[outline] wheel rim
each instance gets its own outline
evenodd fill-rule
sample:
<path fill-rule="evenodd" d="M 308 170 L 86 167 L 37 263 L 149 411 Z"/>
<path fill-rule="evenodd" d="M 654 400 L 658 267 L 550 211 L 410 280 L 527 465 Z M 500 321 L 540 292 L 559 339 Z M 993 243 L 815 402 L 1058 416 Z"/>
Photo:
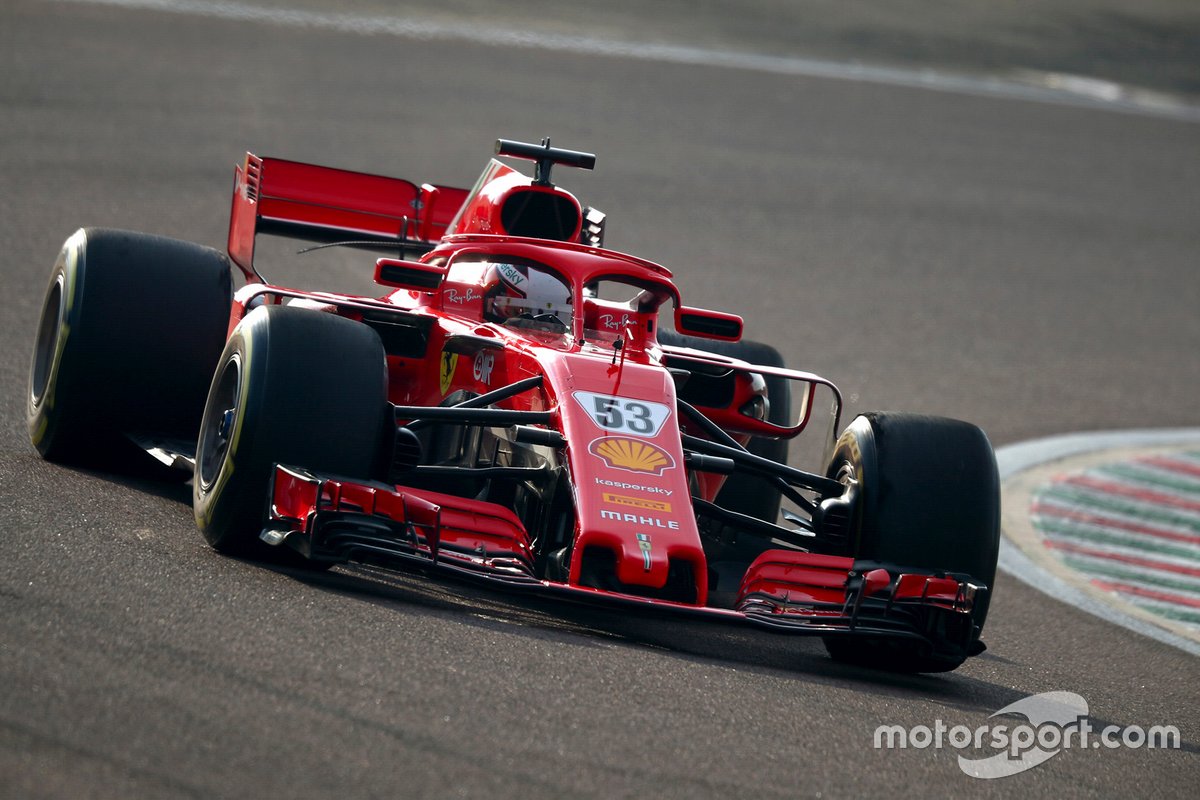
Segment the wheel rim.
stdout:
<path fill-rule="evenodd" d="M 60 274 L 48 291 L 43 310 L 35 346 L 30 388 L 34 406 L 40 405 L 50 383 L 59 344 L 64 300 L 63 279 Z"/>
<path fill-rule="evenodd" d="M 233 435 L 238 426 L 241 373 L 240 357 L 235 355 L 225 363 L 209 397 L 202 421 L 197 457 L 198 472 L 202 489 L 207 491 L 218 479 L 229 452 Z"/>

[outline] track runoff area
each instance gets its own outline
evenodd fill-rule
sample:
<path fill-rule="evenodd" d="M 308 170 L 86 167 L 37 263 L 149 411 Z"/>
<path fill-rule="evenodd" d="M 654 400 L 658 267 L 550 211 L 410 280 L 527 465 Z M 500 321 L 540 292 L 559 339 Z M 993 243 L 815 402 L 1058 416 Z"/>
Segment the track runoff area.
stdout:
<path fill-rule="evenodd" d="M 1136 431 L 1068 435 L 1003 447 L 997 453 L 1003 485 L 1003 540 L 1000 567 L 1032 586 L 1095 615 L 1200 656 L 1200 428 L 1170 431 Z"/>

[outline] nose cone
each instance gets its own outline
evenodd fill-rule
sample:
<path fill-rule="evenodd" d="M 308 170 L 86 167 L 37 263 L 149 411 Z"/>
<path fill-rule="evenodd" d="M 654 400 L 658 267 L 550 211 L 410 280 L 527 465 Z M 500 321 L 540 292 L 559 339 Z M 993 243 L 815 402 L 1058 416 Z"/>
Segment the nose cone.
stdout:
<path fill-rule="evenodd" d="M 660 589 L 664 587 L 668 578 L 670 562 L 662 547 L 655 553 L 651 534 L 638 532 L 634 534 L 635 542 L 623 541 L 620 555 L 617 566 L 617 576 L 621 583 L 635 585 L 645 585 Z M 631 544 L 635 544 L 637 549 L 632 549 Z"/>
<path fill-rule="evenodd" d="M 634 596 L 701 604 L 706 600 L 707 568 L 693 512 L 676 411 L 674 383 L 670 375 L 658 365 L 628 360 L 614 373 L 611 352 L 599 355 L 582 352 L 544 362 L 551 385 L 563 389 L 556 393 L 564 433 L 569 444 L 566 455 L 574 481 L 577 527 L 569 577 L 570 583 Z"/>
<path fill-rule="evenodd" d="M 689 541 L 690 537 L 678 531 L 641 532 L 635 526 L 633 530 L 592 528 L 580 534 L 573 553 L 570 583 L 577 585 L 625 595 L 703 606 L 707 598 L 707 569 L 702 550 L 697 541 Z"/>

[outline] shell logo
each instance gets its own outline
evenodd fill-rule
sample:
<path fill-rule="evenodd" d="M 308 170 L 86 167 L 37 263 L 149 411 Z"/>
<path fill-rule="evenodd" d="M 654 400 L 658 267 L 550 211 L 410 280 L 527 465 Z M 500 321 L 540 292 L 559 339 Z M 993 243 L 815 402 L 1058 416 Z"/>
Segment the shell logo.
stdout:
<path fill-rule="evenodd" d="M 589 446 L 589 452 L 599 457 L 610 467 L 638 473 L 648 473 L 658 476 L 667 470 L 675 467 L 675 462 L 671 455 L 658 446 L 642 440 L 618 436 L 610 436 L 594 440 Z"/>

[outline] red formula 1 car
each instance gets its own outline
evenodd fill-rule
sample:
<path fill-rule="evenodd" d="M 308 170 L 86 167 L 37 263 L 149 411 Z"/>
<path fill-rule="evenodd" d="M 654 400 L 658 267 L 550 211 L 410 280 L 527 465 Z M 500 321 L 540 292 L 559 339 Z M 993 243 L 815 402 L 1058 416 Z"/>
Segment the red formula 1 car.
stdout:
<path fill-rule="evenodd" d="M 828 445 L 826 460 L 815 472 L 788 466 L 788 442 L 828 411 L 831 434 L 840 427 L 841 395 L 824 377 L 785 368 L 775 349 L 742 339 L 741 317 L 684 305 L 667 268 L 602 247 L 605 217 L 550 181 L 555 164 L 592 169 L 594 155 L 501 139 L 497 154 L 535 162 L 532 178 L 493 158 L 472 190 L 436 186 L 251 155 L 237 168 L 227 253 L 144 234 L 89 228 L 70 236 L 54 266 L 36 341 L 27 405 L 31 442 L 47 459 L 117 467 L 147 453 L 193 472 L 195 519 L 209 544 L 226 553 L 327 565 L 353 560 L 442 571 L 560 597 L 736 620 L 786 633 L 820 635 L 835 658 L 904 671 L 948 671 L 978 652 L 997 561 L 1000 482 L 985 434 L 967 422 L 882 412 L 858 416 Z M 291 290 L 266 282 L 255 269 L 256 235 L 263 232 L 379 250 L 374 280 L 389 291 L 379 298 Z M 247 277 L 234 293 L 229 260 Z"/>

